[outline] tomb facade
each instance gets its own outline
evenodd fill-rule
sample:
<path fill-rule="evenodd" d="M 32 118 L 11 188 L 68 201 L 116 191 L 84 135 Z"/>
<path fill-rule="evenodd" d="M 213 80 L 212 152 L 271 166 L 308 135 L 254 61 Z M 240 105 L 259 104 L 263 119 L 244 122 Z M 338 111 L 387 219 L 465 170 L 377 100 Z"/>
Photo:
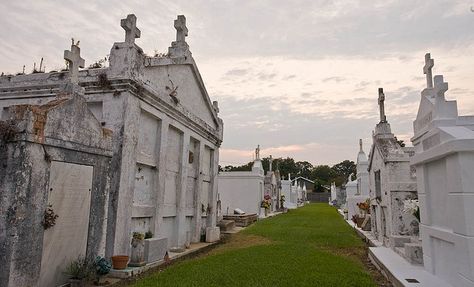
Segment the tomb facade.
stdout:
<path fill-rule="evenodd" d="M 416 176 L 414 170 L 410 165 L 410 158 L 414 153 L 414 147 L 406 147 L 398 141 L 394 134 L 391 131 L 391 127 L 386 118 L 384 105 L 385 97 L 383 89 L 379 89 L 379 97 L 380 119 L 373 133 L 373 141 L 370 152 L 368 166 L 370 194 L 371 215 L 372 231 L 375 237 L 385 246 L 393 248 L 398 247 L 403 247 L 405 243 L 409 243 L 411 237 L 418 237 L 418 220 L 411 214 L 404 212 L 404 204 L 406 200 L 417 199 L 416 186 Z"/>
<path fill-rule="evenodd" d="M 265 195 L 264 186 L 265 177 L 262 163 L 260 157 L 260 148 L 258 147 L 255 154 L 255 159 L 253 163 L 251 171 L 239 171 L 219 172 L 218 179 L 219 197 L 221 201 L 222 211 L 224 216 L 234 214 L 234 210 L 238 208 L 242 210 L 247 214 L 256 214 L 261 217 L 264 217 L 265 212 L 261 205 Z"/>
<path fill-rule="evenodd" d="M 356 179 L 346 184 L 346 202 L 348 214 L 348 218 L 351 219 L 355 215 L 362 213 L 356 204 L 364 202 L 369 198 L 369 185 L 368 160 L 362 146 L 362 138 L 359 141 L 360 150 L 357 156 L 356 169 Z"/>
<path fill-rule="evenodd" d="M 448 89 L 448 83 L 444 81 L 443 76 L 439 75 L 432 77 L 432 69 L 434 62 L 430 55 L 426 53 L 424 72 L 426 76 L 427 86 L 421 93 L 421 98 L 417 115 L 413 124 L 414 135 L 411 140 L 415 148 L 415 156 L 411 158 L 411 163 L 416 167 L 421 221 L 421 234 L 423 249 L 423 259 L 425 269 L 453 286 L 474 286 L 474 212 L 472 207 L 474 203 L 474 180 L 472 173 L 474 166 L 474 116 L 459 116 L 457 102 L 453 100 L 446 100 L 445 93 Z"/>
<path fill-rule="evenodd" d="M 87 233 L 81 251 L 88 257 L 99 255 L 107 257 L 130 253 L 130 240 L 133 232 L 152 232 L 159 249 L 186 246 L 191 242 L 218 240 L 216 228 L 217 178 L 219 149 L 223 136 L 223 122 L 218 116 L 218 102 L 211 102 L 194 59 L 185 40 L 188 32 L 185 17 L 180 14 L 174 24 L 177 34 L 166 55 L 147 56 L 134 40 L 141 36 L 135 15 L 129 15 L 120 22 L 125 31 L 125 41 L 114 43 L 110 52 L 109 67 L 77 69 L 85 64 L 79 53 L 79 47 L 74 43 L 64 56 L 69 63 L 68 71 L 0 77 L 0 118 L 10 119 L 17 107 L 26 107 L 21 125 L 26 127 L 24 137 L 7 144 L 1 155 L 7 164 L 1 167 L 0 185 L 2 189 L 1 210 L 3 214 L 9 213 L 9 219 L 1 221 L 0 230 L 7 230 L 8 238 L 7 243 L 0 251 L 0 258 L 7 258 L 0 275 L 0 286 L 35 286 L 44 275 L 38 262 L 48 249 L 40 244 L 45 244 L 46 232 L 42 232 L 40 222 L 48 201 L 56 202 L 55 196 L 43 192 L 49 187 L 63 184 L 52 179 L 74 176 L 89 183 L 82 188 L 87 191 L 81 200 L 88 203 L 91 207 L 80 210 Z M 32 265 L 22 265 L 26 259 L 21 249 L 30 242 L 25 238 L 33 234 L 37 237 L 34 246 Z M 25 181 L 15 183 L 12 172 L 19 169 L 23 159 L 32 168 L 23 170 Z M 16 158 L 17 145 L 23 141 L 28 148 L 24 152 L 33 154 L 25 158 Z M 68 157 L 52 151 L 58 147 L 82 155 Z M 63 94 L 71 99 L 50 108 Z M 31 161 L 48 153 L 52 162 L 41 160 Z M 40 179 L 38 186 L 28 186 L 26 182 Z M 47 109 L 47 115 L 38 116 L 35 112 Z M 13 194 L 16 189 L 23 197 Z M 76 181 L 66 179 L 71 185 Z"/>

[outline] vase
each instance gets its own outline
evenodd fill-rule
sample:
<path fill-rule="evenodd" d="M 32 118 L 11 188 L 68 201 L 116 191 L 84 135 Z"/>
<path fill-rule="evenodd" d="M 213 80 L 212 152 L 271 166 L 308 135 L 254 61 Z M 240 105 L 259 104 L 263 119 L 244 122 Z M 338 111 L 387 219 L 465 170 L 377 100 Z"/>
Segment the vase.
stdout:
<path fill-rule="evenodd" d="M 130 263 L 127 265 L 134 267 L 144 266 L 146 264 L 145 261 L 145 241 L 146 240 L 142 239 L 133 238 L 131 244 L 131 252 Z"/>

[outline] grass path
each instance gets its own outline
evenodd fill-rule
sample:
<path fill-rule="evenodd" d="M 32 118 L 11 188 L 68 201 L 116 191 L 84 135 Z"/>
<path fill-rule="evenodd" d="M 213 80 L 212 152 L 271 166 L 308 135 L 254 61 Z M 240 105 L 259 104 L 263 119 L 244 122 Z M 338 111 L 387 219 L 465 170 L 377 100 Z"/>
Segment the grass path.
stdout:
<path fill-rule="evenodd" d="M 363 262 L 366 255 L 366 249 L 364 244 L 350 227 L 344 222 L 335 209 L 325 204 L 311 204 L 299 209 L 266 220 L 260 221 L 236 235 L 232 236 L 229 241 L 221 245 L 203 256 L 174 264 L 163 270 L 149 274 L 130 285 L 135 287 L 156 286 L 230 286 L 234 287 L 265 286 L 377 286 L 373 277 Z"/>

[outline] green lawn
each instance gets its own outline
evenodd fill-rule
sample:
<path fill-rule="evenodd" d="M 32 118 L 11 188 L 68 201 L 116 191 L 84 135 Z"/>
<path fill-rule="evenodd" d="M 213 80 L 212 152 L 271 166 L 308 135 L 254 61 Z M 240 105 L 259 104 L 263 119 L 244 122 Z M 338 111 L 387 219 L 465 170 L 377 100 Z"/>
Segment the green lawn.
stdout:
<path fill-rule="evenodd" d="M 231 238 L 227 243 L 223 244 L 204 256 L 174 264 L 162 271 L 150 274 L 134 283 L 132 286 L 230 286 L 234 287 L 241 286 L 245 287 L 250 286 L 377 286 L 361 260 L 365 256 L 365 248 L 363 243 L 354 232 L 342 219 L 334 208 L 326 204 L 312 204 L 266 220 L 260 221 Z"/>

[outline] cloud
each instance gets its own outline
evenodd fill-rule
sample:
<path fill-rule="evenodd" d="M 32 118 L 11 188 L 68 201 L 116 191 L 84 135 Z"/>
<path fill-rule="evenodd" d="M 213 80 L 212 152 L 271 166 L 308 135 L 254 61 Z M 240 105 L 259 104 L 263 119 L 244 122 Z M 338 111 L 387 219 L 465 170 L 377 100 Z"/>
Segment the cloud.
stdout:
<path fill-rule="evenodd" d="M 364 138 L 369 145 L 372 131 L 378 119 L 377 88 L 383 87 L 386 92 L 386 108 L 389 121 L 395 134 L 409 138 L 421 91 L 426 84 L 422 70 L 425 52 L 430 52 L 435 59 L 434 74 L 444 73 L 451 89 L 447 93 L 447 99 L 457 99 L 460 113 L 474 112 L 474 99 L 472 89 L 474 35 L 471 30 L 473 17 L 465 0 L 441 1 L 391 1 L 371 0 L 363 1 L 321 0 L 281 1 L 273 0 L 251 1 L 193 1 L 177 0 L 172 3 L 163 0 L 123 1 L 40 1 L 26 0 L 22 1 L 3 1 L 0 5 L 0 66 L 3 72 L 18 73 L 25 64 L 28 72 L 43 56 L 48 70 L 63 66 L 63 50 L 69 48 L 71 36 L 81 41 L 81 51 L 87 65 L 108 54 L 114 42 L 123 41 L 124 33 L 119 21 L 130 13 L 135 13 L 143 36 L 136 42 L 148 54 L 166 50 L 175 37 L 173 22 L 177 14 L 186 14 L 189 33 L 187 40 L 212 100 L 220 100 L 220 115 L 224 120 L 224 140 L 221 151 L 221 160 L 250 161 L 255 146 L 260 143 L 265 151 L 297 158 L 315 163 L 332 163 L 355 158 L 358 148 L 357 139 Z"/>
<path fill-rule="evenodd" d="M 322 79 L 322 82 L 326 82 L 333 81 L 337 83 L 347 80 L 343 77 L 339 77 L 335 76 L 334 77 L 330 77 Z"/>
<path fill-rule="evenodd" d="M 249 73 L 249 69 L 243 69 L 235 68 L 233 69 L 228 71 L 225 75 L 228 76 L 243 76 Z"/>

